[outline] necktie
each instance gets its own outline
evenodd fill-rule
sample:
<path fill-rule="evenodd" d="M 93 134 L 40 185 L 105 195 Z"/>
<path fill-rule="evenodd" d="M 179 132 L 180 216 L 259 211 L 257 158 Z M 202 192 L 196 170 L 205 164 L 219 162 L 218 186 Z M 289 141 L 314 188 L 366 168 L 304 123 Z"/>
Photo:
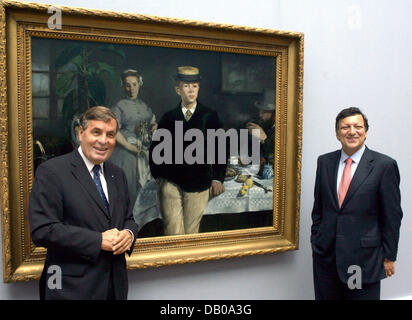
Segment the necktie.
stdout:
<path fill-rule="evenodd" d="M 95 184 L 102 199 L 106 209 L 108 213 L 110 212 L 109 209 L 109 204 L 103 190 L 100 178 L 100 165 L 95 165 L 93 168 L 93 179 Z"/>
<path fill-rule="evenodd" d="M 351 180 L 351 170 L 352 158 L 347 158 L 342 177 L 340 183 L 339 187 L 338 194 L 339 207 L 341 207 L 344 200 L 350 184 Z"/>
<path fill-rule="evenodd" d="M 190 110 L 187 110 L 186 115 L 186 121 L 189 121 L 193 114 Z"/>

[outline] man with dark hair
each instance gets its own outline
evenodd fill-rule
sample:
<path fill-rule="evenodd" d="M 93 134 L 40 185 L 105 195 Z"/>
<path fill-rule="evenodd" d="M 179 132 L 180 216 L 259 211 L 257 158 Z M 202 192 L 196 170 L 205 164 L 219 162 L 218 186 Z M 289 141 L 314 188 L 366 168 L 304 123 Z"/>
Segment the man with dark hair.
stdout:
<path fill-rule="evenodd" d="M 403 215 L 400 203 L 401 198 L 399 189 L 400 177 L 396 161 L 387 156 L 369 149 L 364 145 L 369 127 L 367 119 L 358 108 L 348 108 L 341 111 L 336 118 L 336 136 L 342 145 L 342 149 L 318 157 L 312 217 L 311 240 L 313 252 L 313 263 L 315 298 L 319 300 L 332 299 L 380 299 L 380 279 L 394 275 L 401 220 Z"/>
<path fill-rule="evenodd" d="M 341 120 L 348 117 L 356 115 L 360 115 L 363 119 L 364 124 L 364 128 L 366 132 L 370 129 L 369 128 L 368 120 L 365 115 L 361 112 L 359 108 L 354 107 L 350 107 L 350 108 L 343 109 L 337 116 L 335 122 L 335 130 L 337 134 L 339 130 L 340 119 Z"/>
<path fill-rule="evenodd" d="M 206 141 L 207 129 L 220 129 L 221 125 L 216 111 L 206 107 L 197 101 L 201 78 L 198 68 L 190 66 L 178 67 L 178 72 L 175 78 L 175 90 L 180 99 L 178 106 L 165 114 L 159 122 L 158 129 L 167 129 L 171 134 L 173 143 L 170 147 L 173 151 L 173 163 L 169 164 L 163 163 L 156 163 L 153 158 L 153 150 L 161 141 L 153 141 L 150 150 L 150 166 L 152 175 L 160 184 L 159 196 L 160 202 L 160 210 L 162 215 L 165 235 L 189 234 L 198 233 L 203 212 L 207 205 L 210 196 L 217 196 L 225 191 L 223 184 L 226 168 L 226 163 L 220 164 L 216 161 L 212 164 L 207 164 L 207 145 Z M 201 130 L 205 139 L 204 163 L 188 164 L 185 159 L 177 160 L 176 153 L 180 143 L 184 150 L 192 141 L 176 141 L 178 134 L 176 128 L 180 122 L 182 129 L 182 140 L 186 132 L 193 128 Z"/>
<path fill-rule="evenodd" d="M 98 106 L 87 110 L 80 119 L 79 137 L 80 143 L 79 148 L 68 154 L 54 158 L 43 163 L 37 169 L 29 202 L 29 217 L 32 239 L 35 245 L 47 248 L 47 255 L 40 283 L 40 299 L 126 299 L 128 288 L 125 252 L 131 254 L 138 228 L 133 219 L 125 175 L 121 169 L 107 161 L 114 148 L 118 128 L 115 114 L 107 108 Z M 55 277 L 62 275 L 60 279 L 55 279 L 56 284 L 52 286 Z M 49 270 L 61 270 L 55 274 Z"/>

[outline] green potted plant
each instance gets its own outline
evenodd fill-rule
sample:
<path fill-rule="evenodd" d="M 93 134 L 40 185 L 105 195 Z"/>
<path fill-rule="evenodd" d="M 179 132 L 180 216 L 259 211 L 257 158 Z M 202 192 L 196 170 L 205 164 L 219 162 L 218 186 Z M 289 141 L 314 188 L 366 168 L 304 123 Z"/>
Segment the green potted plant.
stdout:
<path fill-rule="evenodd" d="M 82 42 L 69 43 L 57 56 L 55 63 L 56 70 L 60 74 L 57 79 L 56 84 L 56 92 L 59 97 L 63 98 L 63 118 L 66 132 L 71 138 L 75 145 L 78 145 L 77 129 L 79 124 L 79 116 L 91 106 L 106 104 L 106 85 L 108 81 L 115 85 L 118 83 L 120 66 L 122 65 L 125 58 L 125 54 L 123 50 L 117 48 L 111 44 L 105 44 Z M 114 65 L 115 61 L 119 62 Z"/>

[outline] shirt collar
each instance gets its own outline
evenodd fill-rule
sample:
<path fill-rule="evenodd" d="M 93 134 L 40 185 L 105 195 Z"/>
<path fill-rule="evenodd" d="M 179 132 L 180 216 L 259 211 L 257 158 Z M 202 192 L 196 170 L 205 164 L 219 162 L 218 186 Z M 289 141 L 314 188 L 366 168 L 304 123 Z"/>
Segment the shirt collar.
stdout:
<path fill-rule="evenodd" d="M 190 109 L 188 109 L 181 104 L 183 114 L 186 115 L 187 110 L 188 110 Z M 193 115 L 195 111 L 197 106 L 197 101 L 195 104 L 190 110 L 192 112 Z"/>
<path fill-rule="evenodd" d="M 362 156 L 366 148 L 366 147 L 364 144 L 362 147 L 351 156 L 348 156 L 343 150 L 342 148 L 341 152 L 341 156 L 340 161 L 343 162 L 350 157 L 354 163 L 359 163 Z"/>
<path fill-rule="evenodd" d="M 78 151 L 83 160 L 84 161 L 89 172 L 92 173 L 92 172 L 94 165 L 84 154 L 80 145 L 78 148 Z M 103 164 L 100 164 L 100 166 L 102 174 L 103 174 Z"/>

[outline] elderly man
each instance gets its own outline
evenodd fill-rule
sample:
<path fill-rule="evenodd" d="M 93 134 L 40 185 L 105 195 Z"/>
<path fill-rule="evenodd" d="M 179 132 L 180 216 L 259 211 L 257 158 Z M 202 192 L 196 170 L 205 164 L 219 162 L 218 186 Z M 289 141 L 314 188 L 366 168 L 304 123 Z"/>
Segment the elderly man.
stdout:
<path fill-rule="evenodd" d="M 41 164 L 37 169 L 29 203 L 29 216 L 32 240 L 36 245 L 47 247 L 47 255 L 40 283 L 40 299 L 127 299 L 128 288 L 125 252 L 131 253 L 138 229 L 132 215 L 125 175 L 121 169 L 107 161 L 112 153 L 115 144 L 118 127 L 116 117 L 110 109 L 103 107 L 92 107 L 81 116 L 79 132 L 80 146 L 71 153 L 51 159 Z M 52 271 L 60 270 L 56 275 Z M 60 279 L 52 278 L 61 275 Z"/>
<path fill-rule="evenodd" d="M 150 151 L 150 166 L 152 175 L 160 184 L 159 196 L 165 235 L 173 235 L 198 233 L 203 212 L 207 205 L 210 196 L 217 196 L 224 191 L 223 183 L 227 164 L 220 164 L 216 161 L 212 164 L 207 164 L 207 150 L 205 141 L 204 156 L 204 163 L 188 164 L 184 158 L 179 161 L 175 155 L 179 152 L 178 145 L 182 145 L 184 150 L 191 142 L 183 140 L 184 133 L 191 129 L 197 129 L 201 130 L 206 140 L 207 129 L 220 129 L 221 125 L 216 111 L 206 107 L 197 101 L 201 78 L 198 68 L 190 66 L 178 67 L 178 71 L 175 77 L 175 90 L 180 99 L 177 107 L 166 113 L 159 122 L 158 129 L 167 129 L 171 134 L 173 143 L 170 147 L 173 151 L 173 163 L 169 164 L 163 163 L 156 163 L 153 158 L 153 150 L 160 141 L 153 141 Z M 182 141 L 175 141 L 178 136 L 176 123 L 181 123 L 183 130 Z"/>

